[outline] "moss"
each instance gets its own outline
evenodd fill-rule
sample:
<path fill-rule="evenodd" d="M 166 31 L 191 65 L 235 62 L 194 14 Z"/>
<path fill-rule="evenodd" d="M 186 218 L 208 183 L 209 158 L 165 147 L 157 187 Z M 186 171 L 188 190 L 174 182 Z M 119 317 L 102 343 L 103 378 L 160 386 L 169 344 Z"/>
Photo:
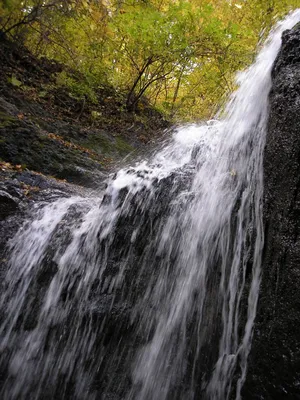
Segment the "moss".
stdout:
<path fill-rule="evenodd" d="M 114 138 L 110 139 L 98 133 L 96 134 L 91 134 L 84 140 L 80 140 L 80 145 L 101 155 L 115 159 L 121 156 L 124 156 L 135 151 L 134 147 L 129 144 L 122 136 L 118 136 Z"/>
<path fill-rule="evenodd" d="M 117 136 L 119 137 L 116 137 L 116 149 L 120 154 L 124 155 L 129 153 L 135 150 L 134 149 L 129 143 L 127 143 L 121 136 Z"/>
<path fill-rule="evenodd" d="M 88 139 L 85 141 L 80 143 L 85 147 L 91 150 L 102 153 L 110 153 L 114 151 L 115 147 L 114 143 L 112 143 L 112 141 L 105 137 L 99 134 L 97 135 L 89 135 Z"/>
<path fill-rule="evenodd" d="M 10 115 L 0 111 L 0 128 L 4 128 L 9 127 L 14 125 L 19 121 L 16 118 Z"/>

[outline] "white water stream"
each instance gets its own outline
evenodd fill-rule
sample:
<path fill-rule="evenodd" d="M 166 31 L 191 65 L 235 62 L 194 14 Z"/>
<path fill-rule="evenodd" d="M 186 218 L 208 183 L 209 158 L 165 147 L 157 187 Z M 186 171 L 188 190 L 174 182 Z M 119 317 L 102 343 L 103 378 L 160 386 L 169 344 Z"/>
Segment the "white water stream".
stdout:
<path fill-rule="evenodd" d="M 271 86 L 271 69 L 281 44 L 281 34 L 300 20 L 300 12 L 296 11 L 276 26 L 254 64 L 239 76 L 239 88 L 228 103 L 224 118 L 204 124 L 178 128 L 171 141 L 149 161 L 142 162 L 131 168 L 121 170 L 107 182 L 107 190 L 98 198 L 63 198 L 49 204 L 37 204 L 32 216 L 9 243 L 10 261 L 1 292 L 1 370 L 2 380 L 1 399 L 136 399 L 140 400 L 199 399 L 223 400 L 231 398 L 240 399 L 247 371 L 247 361 L 250 350 L 259 292 L 263 243 L 262 205 L 263 187 L 263 154 L 268 113 L 268 96 Z"/>

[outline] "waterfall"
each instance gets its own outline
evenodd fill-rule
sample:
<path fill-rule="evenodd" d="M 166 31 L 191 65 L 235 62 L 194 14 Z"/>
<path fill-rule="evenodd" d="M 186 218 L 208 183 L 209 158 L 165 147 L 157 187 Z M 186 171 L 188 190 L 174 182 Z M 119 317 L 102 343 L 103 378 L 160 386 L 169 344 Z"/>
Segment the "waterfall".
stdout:
<path fill-rule="evenodd" d="M 223 117 L 206 123 L 178 128 L 164 146 L 149 159 L 119 171 L 108 179 L 106 189 L 95 197 L 63 197 L 49 203 L 35 204 L 30 217 L 8 244 L 9 265 L 4 274 L 1 290 L 0 363 L 1 398 L 5 400 L 65 399 L 148 400 L 241 399 L 246 374 L 260 286 L 262 252 L 264 241 L 262 215 L 263 177 L 263 154 L 268 113 L 268 96 L 271 86 L 271 69 L 281 44 L 281 34 L 300 20 L 300 11 L 295 11 L 275 27 L 253 65 L 238 76 L 239 89 L 231 96 Z"/>

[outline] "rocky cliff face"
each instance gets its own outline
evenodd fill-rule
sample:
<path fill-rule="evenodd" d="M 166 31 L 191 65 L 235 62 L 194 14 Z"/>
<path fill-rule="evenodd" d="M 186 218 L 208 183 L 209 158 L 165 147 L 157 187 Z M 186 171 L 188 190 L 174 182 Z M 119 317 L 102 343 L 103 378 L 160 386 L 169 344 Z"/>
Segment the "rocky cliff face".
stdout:
<path fill-rule="evenodd" d="M 242 393 L 243 400 L 300 400 L 300 26 L 284 33 L 282 48 L 273 69 L 273 87 L 270 97 L 270 114 L 264 162 L 265 195 L 264 206 L 265 242 L 261 290 L 252 348 L 249 360 L 248 377 Z M 108 305 L 109 295 L 105 303 L 101 285 L 96 285 L 91 292 L 91 308 L 90 317 L 95 327 L 95 331 L 102 329 L 101 334 L 96 342 L 92 367 L 99 368 L 96 374 L 93 390 L 104 393 L 105 385 L 109 387 L 105 399 L 124 399 L 124 395 L 131 385 L 130 370 L 124 360 L 129 355 L 123 354 L 116 370 L 114 360 L 110 357 L 119 345 L 121 355 L 124 343 L 130 356 L 133 347 L 146 343 L 152 333 L 144 328 L 137 316 L 134 321 L 130 320 L 130 311 L 133 303 L 137 303 L 149 280 L 146 269 L 143 276 L 138 274 L 142 253 L 148 242 L 153 239 L 157 231 L 157 216 L 167 213 L 171 200 L 170 182 L 166 179 L 159 187 L 155 188 L 155 195 L 149 205 L 149 212 L 144 215 L 152 224 L 146 223 L 136 240 L 138 244 L 134 252 L 127 254 L 122 245 L 132 236 L 136 221 L 135 215 L 121 216 L 112 245 L 114 249 L 108 262 L 109 267 L 106 272 L 113 280 L 122 261 L 127 258 L 131 271 L 124 283 L 125 293 L 131 293 L 125 302 L 123 292 L 117 293 L 112 313 Z M 55 195 L 52 189 L 57 189 L 57 196 L 72 194 L 74 190 L 64 183 L 55 183 L 39 175 L 26 171 L 21 174 L 12 171 L 0 178 L 0 247 L 10 238 L 20 224 L 18 215 L 23 213 L 33 201 L 49 200 L 47 190 L 51 187 L 51 196 Z M 42 270 L 43 276 L 38 274 L 39 296 L 45 288 L 51 274 L 56 272 L 56 266 L 52 264 Z M 74 377 L 66 383 L 65 398 L 73 398 Z M 30 320 L 25 327 L 27 331 L 32 330 L 36 321 L 32 311 Z M 0 387 L 6 378 L 6 366 L 0 366 Z M 1 253 L 0 274 L 6 269 L 6 255 Z M 208 367 L 211 348 L 200 354 Z M 103 303 L 99 310 L 92 310 L 95 298 L 100 298 Z M 131 200 L 139 218 L 138 199 L 134 196 Z M 188 185 L 190 177 L 183 175 L 181 184 Z M 56 326 L 52 332 L 54 342 L 60 328 Z M 111 387 L 107 384 L 113 375 L 118 377 Z M 98 362 L 103 347 L 105 349 L 100 368 Z M 135 336 L 137 323 L 141 326 L 138 337 Z M 188 387 L 189 379 L 178 384 Z M 121 202 L 127 194 L 125 190 L 120 197 Z M 45 393 L 53 391 L 53 386 L 45 389 Z M 106 322 L 104 329 L 99 322 L 102 319 Z M 197 396 L 203 398 L 202 386 Z M 180 399 L 181 387 L 176 398 Z M 83 323 L 81 328 L 84 333 Z M 25 123 L 21 117 L 21 123 Z M 151 226 L 151 232 L 147 229 Z"/>
<path fill-rule="evenodd" d="M 262 399 L 266 400 L 283 399 L 300 399 L 300 28 L 299 24 L 291 30 L 284 32 L 282 47 L 273 69 L 273 86 L 270 96 L 270 113 L 264 161 L 265 200 L 264 204 L 265 240 L 262 281 L 257 319 L 249 365 L 248 380 L 244 388 L 243 399 Z"/>

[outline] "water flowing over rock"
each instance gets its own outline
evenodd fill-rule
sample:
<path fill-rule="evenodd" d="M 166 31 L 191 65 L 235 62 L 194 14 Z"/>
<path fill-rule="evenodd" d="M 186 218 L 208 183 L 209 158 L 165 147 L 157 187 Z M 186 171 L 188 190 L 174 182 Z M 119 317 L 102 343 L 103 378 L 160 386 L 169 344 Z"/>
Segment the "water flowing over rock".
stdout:
<path fill-rule="evenodd" d="M 240 399 L 246 376 L 259 292 L 264 241 L 263 216 L 263 155 L 268 115 L 268 97 L 271 87 L 271 69 L 280 47 L 282 31 L 293 27 L 300 18 L 300 11 L 294 13 L 276 27 L 253 65 L 239 76 L 240 87 L 230 100 L 221 120 L 179 128 L 172 139 L 148 161 L 141 162 L 133 167 L 122 169 L 107 181 L 107 188 L 97 197 L 69 197 L 45 204 L 36 204 L 31 217 L 9 243 L 9 268 L 4 274 L 1 292 L 1 394 L 3 399 L 95 399 L 178 400 L 209 399 L 213 400 Z"/>

